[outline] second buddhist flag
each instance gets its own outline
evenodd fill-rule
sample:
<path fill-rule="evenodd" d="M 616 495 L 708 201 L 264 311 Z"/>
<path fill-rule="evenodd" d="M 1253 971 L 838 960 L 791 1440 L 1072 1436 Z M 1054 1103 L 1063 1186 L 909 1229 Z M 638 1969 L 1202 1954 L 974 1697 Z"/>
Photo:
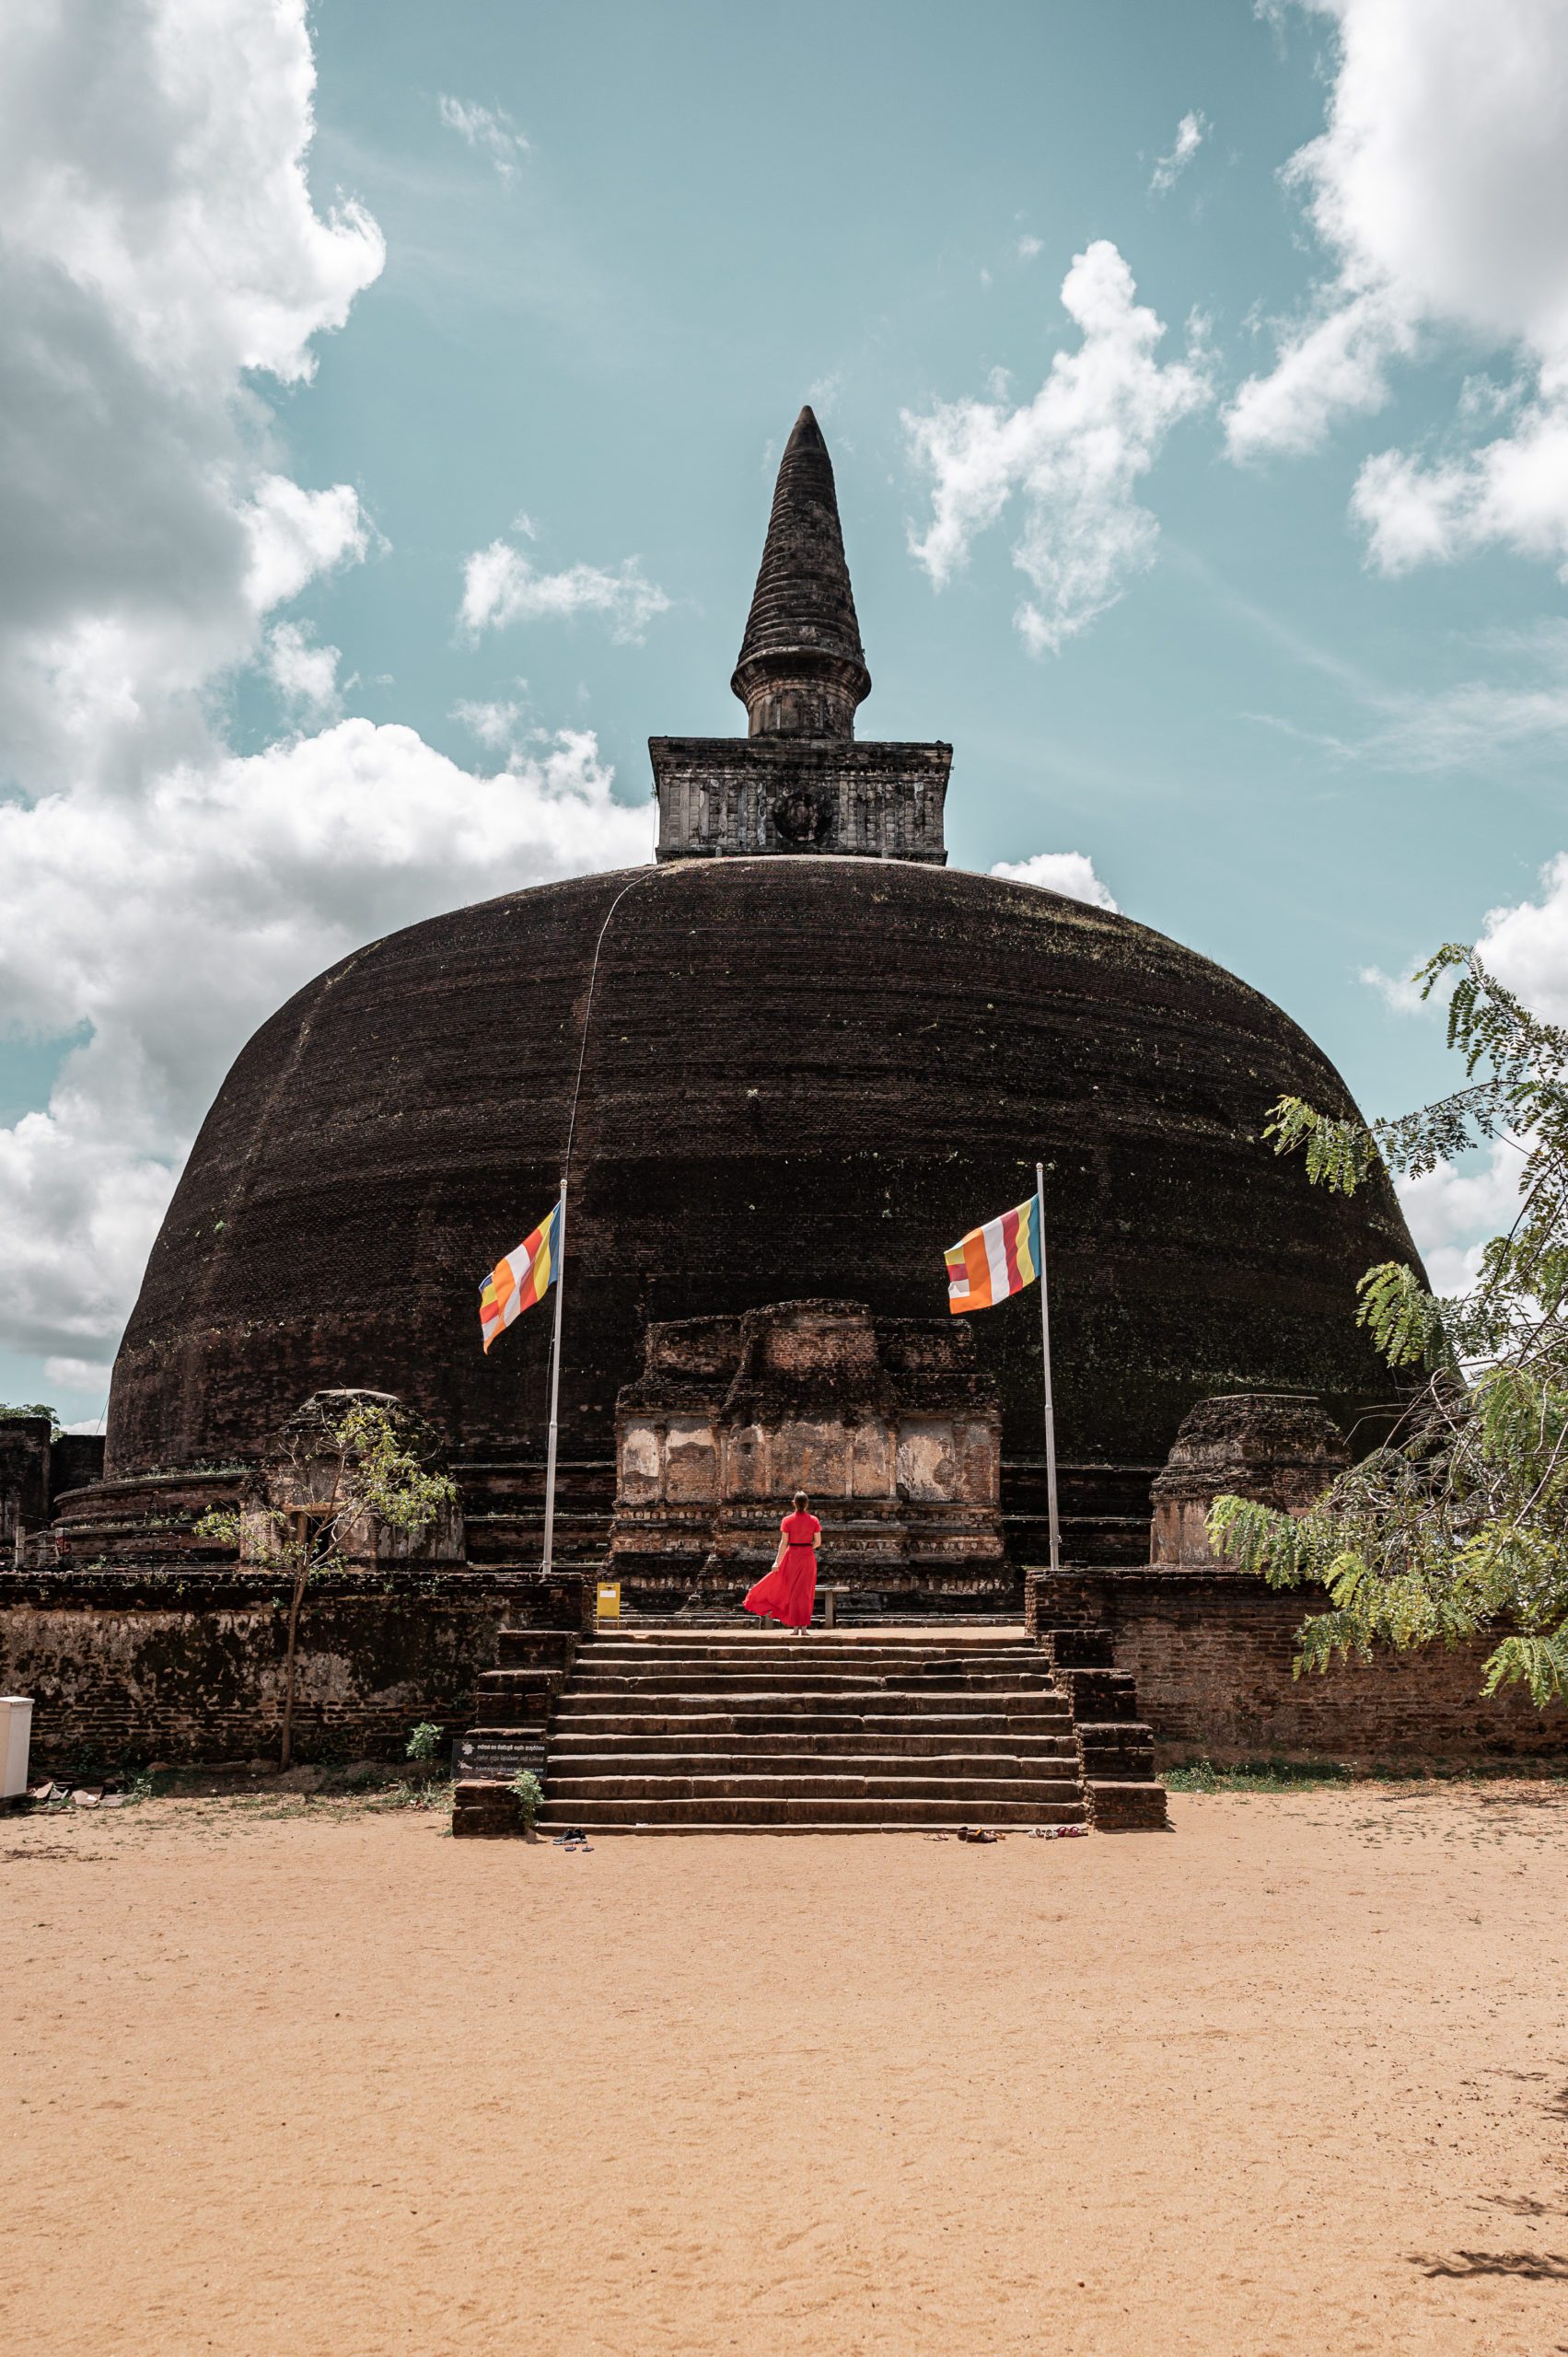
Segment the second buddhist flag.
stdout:
<path fill-rule="evenodd" d="M 1040 1266 L 1040 1208 L 1038 1197 L 1031 1196 L 1027 1202 L 970 1232 L 946 1253 L 950 1312 L 957 1315 L 993 1306 L 1039 1279 Z"/>
<path fill-rule="evenodd" d="M 512 1254 L 499 1261 L 481 1288 L 481 1318 L 483 1347 L 486 1353 L 501 1331 L 541 1298 L 559 1274 L 558 1237 L 561 1213 L 559 1204 Z"/>

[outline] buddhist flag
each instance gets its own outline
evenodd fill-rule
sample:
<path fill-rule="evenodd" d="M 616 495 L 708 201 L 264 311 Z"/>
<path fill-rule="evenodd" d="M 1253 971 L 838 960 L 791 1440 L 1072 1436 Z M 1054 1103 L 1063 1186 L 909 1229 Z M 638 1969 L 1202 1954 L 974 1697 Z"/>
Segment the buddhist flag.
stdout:
<path fill-rule="evenodd" d="M 1041 1262 L 1039 1198 L 1032 1195 L 1027 1202 L 969 1233 L 946 1253 L 951 1314 L 961 1314 L 993 1306 L 1039 1279 Z"/>
<path fill-rule="evenodd" d="M 481 1287 L 481 1319 L 483 1348 L 487 1353 L 495 1338 L 526 1309 L 538 1303 L 559 1274 L 558 1241 L 561 1213 L 559 1202 L 548 1216 L 510 1255 L 500 1260 Z"/>

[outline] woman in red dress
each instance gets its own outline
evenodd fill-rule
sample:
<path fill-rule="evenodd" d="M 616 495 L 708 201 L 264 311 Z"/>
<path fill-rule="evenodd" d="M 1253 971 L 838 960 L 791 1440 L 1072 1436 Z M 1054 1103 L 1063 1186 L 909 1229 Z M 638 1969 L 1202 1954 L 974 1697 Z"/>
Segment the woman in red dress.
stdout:
<path fill-rule="evenodd" d="M 744 1609 L 789 1628 L 804 1629 L 811 1623 L 817 1576 L 816 1547 L 821 1525 L 808 1511 L 806 1492 L 795 1492 L 792 1511 L 781 1520 L 781 1546 L 772 1568 L 745 1596 Z"/>

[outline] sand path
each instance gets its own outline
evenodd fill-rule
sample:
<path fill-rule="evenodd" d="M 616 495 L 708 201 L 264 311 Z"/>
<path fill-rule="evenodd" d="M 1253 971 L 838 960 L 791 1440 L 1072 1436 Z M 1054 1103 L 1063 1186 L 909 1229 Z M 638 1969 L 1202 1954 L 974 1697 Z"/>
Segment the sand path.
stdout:
<path fill-rule="evenodd" d="M 7 2346 L 46 2357 L 343 2357 L 517 2351 L 532 2357 L 775 2356 L 1342 2357 L 1568 2351 L 1568 1788 L 1560 1784 L 1176 1798 L 1171 1834 L 970 1848 L 913 1837 L 601 1841 L 591 1854 L 449 1840 L 438 1817 L 298 1804 L 287 1817 L 186 1801 L 0 1827 L 0 1944 L 8 2015 L 0 2299 Z"/>

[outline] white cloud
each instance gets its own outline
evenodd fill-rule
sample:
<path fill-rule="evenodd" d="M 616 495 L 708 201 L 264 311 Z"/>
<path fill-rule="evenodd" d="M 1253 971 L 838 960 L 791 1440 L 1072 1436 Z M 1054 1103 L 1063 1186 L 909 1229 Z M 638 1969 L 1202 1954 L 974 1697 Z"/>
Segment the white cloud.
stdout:
<path fill-rule="evenodd" d="M 1498 1139 L 1482 1156 L 1472 1156 L 1463 1168 L 1446 1164 L 1421 1177 L 1397 1180 L 1396 1190 L 1434 1294 L 1457 1295 L 1474 1287 L 1485 1242 L 1510 1227 L 1519 1210 L 1519 1183 L 1523 1164 L 1522 1148 L 1512 1139 Z"/>
<path fill-rule="evenodd" d="M 989 872 L 993 877 L 1031 886 L 1069 897 L 1116 913 L 1120 906 L 1095 871 L 1091 857 L 1079 852 L 1043 852 L 1019 862 L 995 864 Z"/>
<path fill-rule="evenodd" d="M 1510 1227 L 1516 1215 L 1523 1155 L 1519 1141 L 1504 1138 L 1458 1168 L 1446 1165 L 1419 1178 L 1399 1181 L 1397 1190 L 1436 1293 L 1462 1293 L 1475 1283 L 1484 1242 Z M 1557 1024 L 1568 1024 L 1568 853 L 1559 853 L 1542 871 L 1538 897 L 1488 911 L 1476 945 L 1483 964 L 1536 1014 Z"/>
<path fill-rule="evenodd" d="M 1055 651 L 1123 594 L 1130 580 L 1153 562 L 1158 526 L 1133 496 L 1138 479 L 1151 468 L 1173 424 L 1208 400 L 1208 381 L 1201 353 L 1161 365 L 1155 354 L 1166 330 L 1152 309 L 1135 304 L 1132 274 L 1115 246 L 1102 239 L 1074 259 L 1062 290 L 1063 304 L 1082 332 L 1076 351 L 1058 353 L 1034 399 L 1010 410 L 1002 400 L 939 403 L 927 414 L 902 413 L 912 457 L 933 478 L 933 520 L 923 535 L 911 534 L 911 550 L 939 588 L 966 563 L 972 541 L 1002 516 L 1015 492 L 1022 498 L 1023 523 L 1013 558 L 1036 592 L 1016 610 L 1016 624 L 1032 652 Z"/>
<path fill-rule="evenodd" d="M 615 573 L 581 563 L 553 574 L 540 571 L 528 556 L 500 539 L 465 559 L 460 620 L 470 633 L 542 619 L 566 619 L 586 613 L 608 617 L 612 638 L 624 643 L 641 641 L 649 621 L 671 608 L 671 598 L 641 573 L 639 559 L 630 557 Z"/>
<path fill-rule="evenodd" d="M 1181 117 L 1170 152 L 1156 160 L 1149 185 L 1150 194 L 1162 195 L 1167 194 L 1200 149 L 1209 127 L 1206 119 L 1201 111 L 1193 110 Z"/>
<path fill-rule="evenodd" d="M 7 1337 L 17 1347 L 82 1355 L 116 1335 L 184 1151 L 229 1060 L 254 1026 L 321 968 L 360 943 L 433 911 L 517 886 L 645 860 L 652 850 L 651 813 L 615 803 L 592 735 L 566 733 L 496 774 L 477 777 L 438 754 L 410 729 L 352 717 L 316 736 L 160 773 L 139 798 L 85 792 L 0 807 L 0 862 L 12 911 L 26 913 L 0 940 L 0 997 L 13 1024 L 43 1038 L 90 1023 L 91 1039 L 67 1053 L 47 1109 L 0 1132 L 0 1296 Z"/>
<path fill-rule="evenodd" d="M 393 926 L 504 888 L 647 857 L 651 814 L 618 806 L 591 736 L 536 737 L 496 774 L 475 775 L 434 752 L 412 730 L 352 718 L 241 758 L 215 733 L 221 687 L 238 668 L 257 664 L 304 721 L 334 710 L 337 653 L 277 608 L 366 550 L 372 533 L 354 488 L 295 481 L 261 382 L 308 383 L 315 337 L 340 327 L 384 260 L 380 231 L 353 203 L 319 215 L 306 185 L 314 72 L 304 0 L 122 0 L 95 12 L 13 4 L 0 17 L 0 773 L 20 791 L 0 804 L 0 1007 L 6 1030 L 63 1050 L 48 1106 L 0 1131 L 0 1340 L 87 1386 L 110 1352 L 189 1142 L 225 1069 L 255 1024 L 328 961 Z"/>
<path fill-rule="evenodd" d="M 314 644 L 308 625 L 282 621 L 267 633 L 265 659 L 266 671 L 284 703 L 290 711 L 316 720 L 337 717 L 342 706 L 336 673 L 342 652 L 334 645 Z"/>
<path fill-rule="evenodd" d="M 1383 572 L 1399 575 L 1425 561 L 1443 562 L 1497 544 L 1556 565 L 1568 581 L 1568 365 L 1541 378 L 1542 395 L 1525 409 L 1509 433 L 1465 457 L 1427 465 L 1394 449 L 1366 460 L 1353 487 L 1352 511 L 1367 531 L 1371 560 Z"/>
<path fill-rule="evenodd" d="M 1286 177 L 1306 193 L 1312 224 L 1337 264 L 1307 319 L 1284 329 L 1275 368 L 1242 387 L 1227 415 L 1229 447 L 1237 458 L 1314 448 L 1340 415 L 1376 411 L 1389 397 L 1388 362 L 1413 355 L 1443 331 L 1505 355 L 1517 380 L 1491 408 L 1516 408 L 1509 431 L 1481 448 L 1427 458 L 1394 449 L 1367 460 L 1356 486 L 1353 511 L 1367 531 L 1371 563 L 1392 573 L 1494 544 L 1568 566 L 1568 10 L 1553 0 L 1299 0 L 1337 23 L 1337 65 L 1326 131 L 1292 158 Z M 1463 435 L 1488 405 L 1462 396 L 1451 429 Z"/>
<path fill-rule="evenodd" d="M 107 1391 L 112 1363 L 103 1360 L 88 1360 L 66 1356 L 50 1355 L 44 1363 L 44 1376 L 47 1384 L 72 1390 Z"/>
<path fill-rule="evenodd" d="M 491 752 L 509 750 L 527 727 L 528 708 L 517 700 L 473 701 L 461 699 L 453 706 L 451 715 Z"/>
<path fill-rule="evenodd" d="M 1379 967 L 1373 965 L 1360 969 L 1358 981 L 1378 992 L 1388 1010 L 1400 1015 L 1418 1016 L 1431 1011 L 1434 1003 L 1423 997 L 1421 986 L 1407 974 L 1390 975 Z"/>
<path fill-rule="evenodd" d="M 1535 1013 L 1554 1023 L 1568 1026 L 1568 853 L 1559 853 L 1542 870 L 1539 898 L 1489 911 L 1476 946 L 1484 964 Z"/>
<path fill-rule="evenodd" d="M 1043 240 L 1038 236 L 1031 233 L 1025 233 L 1016 240 L 1016 251 L 1019 259 L 1026 261 L 1035 260 L 1044 250 Z"/>
<path fill-rule="evenodd" d="M 1267 454 L 1302 455 L 1318 447 L 1339 415 L 1376 412 L 1388 399 L 1388 363 L 1392 356 L 1414 352 L 1414 326 L 1385 292 L 1354 295 L 1320 318 L 1284 333 L 1274 368 L 1268 376 L 1249 380 L 1237 393 L 1225 419 L 1230 455 L 1243 460 Z"/>
<path fill-rule="evenodd" d="M 528 143 L 505 110 L 488 108 L 443 94 L 438 97 L 438 112 L 442 123 L 458 134 L 470 148 L 487 156 L 503 182 L 509 185 L 515 178 L 519 156 L 528 152 Z"/>
<path fill-rule="evenodd" d="M 80 12 L 16 6 L 0 15 L 0 768 L 38 788 L 195 749 L 204 732 L 197 690 L 220 668 L 250 657 L 260 614 L 359 547 L 364 528 L 353 488 L 303 489 L 279 471 L 269 415 L 253 387 L 259 373 L 295 385 L 313 373 L 312 338 L 343 324 L 353 298 L 380 270 L 385 251 L 377 226 L 351 202 L 323 219 L 312 207 L 303 168 L 311 129 L 312 64 L 300 0 L 238 0 L 223 9 L 183 0 L 126 0 L 87 30 Z"/>

